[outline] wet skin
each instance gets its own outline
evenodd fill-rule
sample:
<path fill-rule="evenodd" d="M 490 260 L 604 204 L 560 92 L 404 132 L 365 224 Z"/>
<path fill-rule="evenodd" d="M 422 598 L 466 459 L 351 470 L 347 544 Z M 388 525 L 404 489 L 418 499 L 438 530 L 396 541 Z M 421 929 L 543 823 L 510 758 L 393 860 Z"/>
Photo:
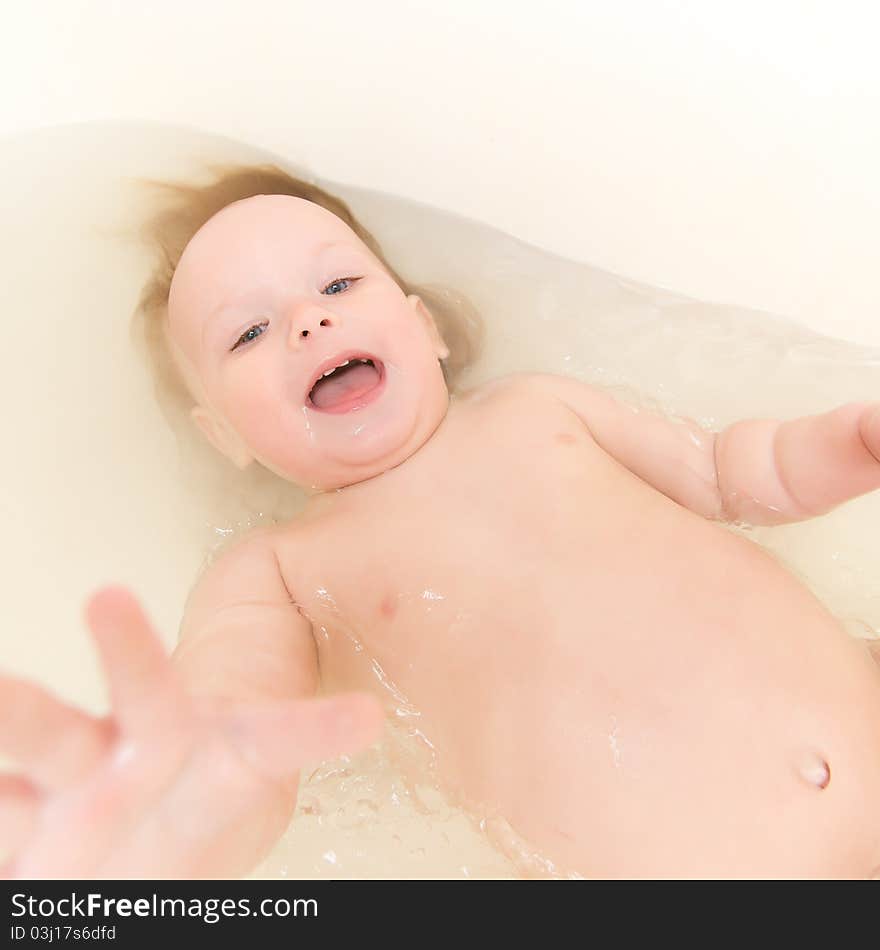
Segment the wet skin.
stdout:
<path fill-rule="evenodd" d="M 441 781 L 469 803 L 504 818 L 532 847 L 559 867 L 590 876 L 867 876 L 880 862 L 880 677 L 863 644 L 854 641 L 808 591 L 762 548 L 672 501 L 609 457 L 575 413 L 557 400 L 541 378 L 522 376 L 482 388 L 456 400 L 431 440 L 405 463 L 373 480 L 313 497 L 300 520 L 277 529 L 273 539 L 288 587 L 316 635 L 321 674 L 329 688 L 372 688 L 392 710 L 403 698 L 420 712 L 418 728 L 434 747 Z"/>
<path fill-rule="evenodd" d="M 449 398 L 439 363 L 449 352 L 419 297 L 405 295 L 349 228 L 329 212 L 298 199 L 264 195 L 225 208 L 190 241 L 175 274 L 169 305 L 169 339 L 197 403 L 192 419 L 216 447 L 241 468 L 256 460 L 310 494 L 302 516 L 265 534 L 299 618 L 301 664 L 316 662 L 326 690 L 372 690 L 388 708 L 414 710 L 443 787 L 473 808 L 497 817 L 501 845 L 516 850 L 516 835 L 559 869 L 597 876 L 869 876 L 880 864 L 880 679 L 866 647 L 850 638 L 814 596 L 765 551 L 711 519 L 733 514 L 765 524 L 803 518 L 880 486 L 880 419 L 869 404 L 853 404 L 821 418 L 736 424 L 718 436 L 617 410 L 594 389 L 563 377 L 520 373 Z M 315 373 L 335 353 L 361 348 L 383 364 L 382 395 L 359 410 L 335 415 L 314 410 L 306 398 Z M 230 596 L 227 583 L 194 598 L 183 631 L 208 627 L 212 598 Z M 244 622 L 225 668 L 245 670 L 250 662 Z M 286 644 L 294 629 L 277 628 L 275 639 Z M 195 684 L 201 674 L 193 660 L 188 675 Z M 355 283 L 329 283 L 355 274 Z"/>

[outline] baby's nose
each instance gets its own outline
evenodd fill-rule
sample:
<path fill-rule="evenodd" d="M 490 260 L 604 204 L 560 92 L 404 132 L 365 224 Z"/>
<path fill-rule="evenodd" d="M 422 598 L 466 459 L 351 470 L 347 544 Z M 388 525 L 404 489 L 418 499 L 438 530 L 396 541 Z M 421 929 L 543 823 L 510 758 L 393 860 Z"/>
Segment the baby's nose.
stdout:
<path fill-rule="evenodd" d="M 315 335 L 319 328 L 335 326 L 339 321 L 336 317 L 321 311 L 312 311 L 298 315 L 291 321 L 290 338 L 291 345 L 300 345 Z"/>

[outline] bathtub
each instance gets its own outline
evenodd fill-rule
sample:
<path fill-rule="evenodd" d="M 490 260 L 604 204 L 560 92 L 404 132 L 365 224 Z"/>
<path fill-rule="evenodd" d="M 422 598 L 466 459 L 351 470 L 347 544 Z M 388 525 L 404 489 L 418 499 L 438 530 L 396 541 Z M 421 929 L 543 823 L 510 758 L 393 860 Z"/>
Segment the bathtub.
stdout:
<path fill-rule="evenodd" d="M 418 280 L 447 279 L 469 293 L 489 316 L 488 354 L 473 378 L 517 368 L 576 373 L 718 426 L 744 414 L 805 413 L 880 391 L 880 283 L 876 279 L 876 222 L 880 216 L 880 132 L 873 120 L 880 97 L 880 73 L 861 4 L 842 17 L 840 3 L 725 4 L 644 2 L 520 5 L 408 2 L 313 4 L 257 0 L 246 4 L 156 3 L 142 9 L 110 3 L 47 3 L 7 14 L 0 65 L 0 115 L 7 361 L 2 390 L 6 412 L 2 664 L 97 712 L 106 701 L 80 613 L 85 596 L 105 582 L 123 582 L 137 593 L 170 646 L 174 643 L 184 601 L 210 545 L 268 515 L 252 505 L 230 505 L 229 483 L 205 473 L 160 423 L 144 372 L 131 355 L 126 327 L 143 260 L 115 231 L 130 198 L 119 175 L 161 175 L 218 158 L 275 158 L 312 173 L 362 213 L 393 261 Z M 257 875 L 353 877 L 504 877 L 517 872 L 489 846 L 478 824 L 445 804 L 433 789 L 407 790 L 390 770 L 380 746 L 356 760 L 320 764 L 305 778 L 298 821 Z M 874 577 L 877 499 L 867 496 L 818 521 L 752 534 L 777 552 L 862 636 L 880 628 L 880 597 Z M 537 356 L 524 341 L 536 318 L 555 333 Z M 449 239 L 420 245 L 425 220 Z M 513 313 L 503 328 L 491 313 Z"/>

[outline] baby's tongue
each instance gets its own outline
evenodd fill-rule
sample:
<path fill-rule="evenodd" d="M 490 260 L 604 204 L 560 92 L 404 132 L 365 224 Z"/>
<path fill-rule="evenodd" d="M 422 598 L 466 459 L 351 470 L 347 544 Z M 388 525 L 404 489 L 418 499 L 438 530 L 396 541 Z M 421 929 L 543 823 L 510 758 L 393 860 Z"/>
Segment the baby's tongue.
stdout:
<path fill-rule="evenodd" d="M 373 365 L 362 363 L 350 363 L 349 365 L 337 370 L 331 375 L 320 380 L 312 392 L 311 397 L 316 407 L 324 409 L 332 408 L 348 400 L 367 392 L 377 384 L 380 375 Z"/>

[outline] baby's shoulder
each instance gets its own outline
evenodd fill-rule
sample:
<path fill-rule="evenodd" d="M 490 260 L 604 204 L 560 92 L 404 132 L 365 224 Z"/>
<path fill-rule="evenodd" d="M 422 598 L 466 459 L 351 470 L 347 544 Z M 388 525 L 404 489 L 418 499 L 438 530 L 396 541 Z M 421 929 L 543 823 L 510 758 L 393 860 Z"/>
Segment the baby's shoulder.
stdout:
<path fill-rule="evenodd" d="M 480 399 L 490 396 L 510 396 L 515 397 L 527 395 L 543 394 L 550 397 L 552 388 L 550 381 L 554 378 L 549 374 L 522 371 L 509 373 L 498 377 L 493 378 L 468 391 L 465 396 Z"/>
<path fill-rule="evenodd" d="M 251 564 L 274 554 L 277 538 L 283 534 L 284 526 L 273 522 L 253 527 L 241 533 L 234 533 L 215 546 L 206 559 L 202 567 L 202 571 L 232 570 L 237 571 L 248 568 Z"/>
<path fill-rule="evenodd" d="M 522 422 L 526 417 L 547 420 L 549 416 L 569 415 L 568 402 L 564 397 L 567 392 L 565 385 L 579 385 L 572 378 L 558 375 L 523 371 L 496 377 L 464 395 L 464 401 L 471 411 L 468 415 L 481 418 L 481 423 L 486 423 L 486 415 L 496 420 L 512 417 Z"/>

